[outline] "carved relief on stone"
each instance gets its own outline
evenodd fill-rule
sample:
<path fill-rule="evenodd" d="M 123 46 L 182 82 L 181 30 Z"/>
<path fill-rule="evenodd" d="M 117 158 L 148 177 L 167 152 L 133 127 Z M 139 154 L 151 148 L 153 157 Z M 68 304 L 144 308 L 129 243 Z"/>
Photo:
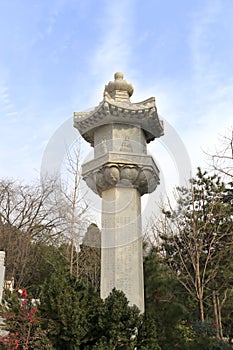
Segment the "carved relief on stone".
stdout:
<path fill-rule="evenodd" d="M 141 170 L 137 179 L 137 183 L 136 183 L 139 188 L 139 189 L 142 194 L 149 193 L 153 192 L 156 188 L 159 183 L 159 179 L 154 172 L 152 168 L 148 167 L 143 167 Z"/>
<path fill-rule="evenodd" d="M 96 158 L 109 152 L 110 150 L 110 146 L 109 148 L 110 142 L 110 141 L 105 138 L 101 138 L 101 140 L 97 140 L 100 142 L 96 143 L 96 140 L 94 141 L 95 145 L 94 150 L 94 158 Z"/>
<path fill-rule="evenodd" d="M 121 145 L 120 150 L 120 152 L 125 152 L 129 153 L 133 152 L 133 149 L 129 139 L 129 136 L 125 136 L 125 138 Z"/>
<path fill-rule="evenodd" d="M 101 169 L 101 170 L 95 173 L 94 172 L 94 177 L 93 177 L 95 180 L 96 181 L 96 185 L 98 192 L 102 192 L 102 190 L 104 190 L 108 188 L 108 186 L 106 186 L 106 182 L 103 171 L 105 169 Z"/>
<path fill-rule="evenodd" d="M 146 167 L 128 164 L 129 165 L 123 165 L 112 163 L 108 163 L 96 171 L 91 171 L 86 175 L 84 179 L 89 187 L 96 193 L 98 193 L 100 196 L 102 192 L 115 186 L 124 187 L 132 187 L 138 189 L 141 195 L 154 191 L 157 186 L 159 182 L 158 175 L 154 171 L 152 167 Z"/>
<path fill-rule="evenodd" d="M 104 177 L 106 182 L 110 185 L 115 185 L 119 182 L 120 178 L 120 171 L 118 166 L 116 165 L 109 165 L 111 166 L 106 166 L 104 169 Z"/>
<path fill-rule="evenodd" d="M 89 174 L 83 178 L 89 188 L 93 190 L 93 192 L 98 193 L 97 187 L 96 184 L 96 174 L 92 173 L 93 174 Z"/>
<path fill-rule="evenodd" d="M 139 168 L 135 166 L 127 165 L 126 165 L 121 168 L 121 181 L 124 182 L 128 182 L 132 185 L 134 184 L 139 174 Z"/>

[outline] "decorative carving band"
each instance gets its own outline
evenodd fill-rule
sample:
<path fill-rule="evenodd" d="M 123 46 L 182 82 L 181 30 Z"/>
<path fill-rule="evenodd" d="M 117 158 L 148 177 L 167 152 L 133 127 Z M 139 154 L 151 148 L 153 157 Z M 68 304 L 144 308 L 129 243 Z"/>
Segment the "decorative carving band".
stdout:
<path fill-rule="evenodd" d="M 126 164 L 128 165 L 123 165 L 112 163 L 108 163 L 96 171 L 91 171 L 85 175 L 84 179 L 89 187 L 96 193 L 101 196 L 102 192 L 113 187 L 128 187 L 137 188 L 141 195 L 153 192 L 156 188 L 159 183 L 159 177 L 158 175 L 151 166 L 146 167 L 134 165 Z"/>

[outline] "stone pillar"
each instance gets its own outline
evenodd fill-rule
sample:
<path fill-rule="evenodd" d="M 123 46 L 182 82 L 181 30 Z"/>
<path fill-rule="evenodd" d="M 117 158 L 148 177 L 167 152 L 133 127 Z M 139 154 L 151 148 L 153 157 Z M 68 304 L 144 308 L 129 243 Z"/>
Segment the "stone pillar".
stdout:
<path fill-rule="evenodd" d="M 94 147 L 94 159 L 84 164 L 82 168 L 83 177 L 89 187 L 102 198 L 102 224 L 101 247 L 101 297 L 105 299 L 114 288 L 121 290 L 125 293 L 131 305 L 136 304 L 143 313 L 144 311 L 143 266 L 142 249 L 141 206 L 141 196 L 155 190 L 159 182 L 159 171 L 152 157 L 147 154 L 146 144 L 163 134 L 163 126 L 158 117 L 154 98 L 134 104 L 129 101 L 134 88 L 124 80 L 122 73 L 115 73 L 115 82 L 109 82 L 104 91 L 104 99 L 93 111 L 86 113 L 74 113 L 74 125 L 85 139 Z"/>
<path fill-rule="evenodd" d="M 2 300 L 2 295 L 4 286 L 5 270 L 4 262 L 5 258 L 5 253 L 4 251 L 0 251 L 0 304 Z"/>
<path fill-rule="evenodd" d="M 114 187 L 102 193 L 102 240 L 101 263 L 101 297 L 106 298 L 114 287 L 119 290 L 123 290 L 131 304 L 136 304 L 143 313 L 144 309 L 143 277 L 142 250 L 141 223 L 141 203 L 140 194 L 138 190 L 134 188 L 120 187 Z"/>

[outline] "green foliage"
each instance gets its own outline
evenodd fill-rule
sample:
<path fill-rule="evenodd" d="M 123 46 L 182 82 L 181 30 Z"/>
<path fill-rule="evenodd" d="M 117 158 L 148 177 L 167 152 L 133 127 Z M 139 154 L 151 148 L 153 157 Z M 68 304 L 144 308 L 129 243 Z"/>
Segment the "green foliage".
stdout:
<path fill-rule="evenodd" d="M 108 349 L 124 348 L 125 349 L 134 349 L 136 342 L 137 334 L 137 330 L 142 322 L 142 318 L 138 309 L 136 306 L 129 307 L 128 301 L 123 292 L 114 290 L 112 292 L 105 300 L 101 314 L 99 320 L 99 340 L 96 345 L 103 346 L 108 345 Z"/>
<path fill-rule="evenodd" d="M 213 291 L 217 291 L 221 302 L 225 297 L 226 291 L 232 287 L 232 280 L 233 266 L 232 259 L 229 259 L 233 251 L 233 232 L 232 207 L 230 203 L 224 200 L 223 195 L 226 188 L 224 184 L 217 175 L 210 175 L 198 169 L 196 177 L 191 180 L 191 189 L 183 188 L 178 188 L 177 209 L 172 211 L 168 215 L 164 212 L 166 216 L 166 231 L 161 232 L 160 237 L 162 240 L 162 250 L 165 256 L 165 260 L 170 268 L 196 304 L 196 309 L 199 309 L 199 318 L 203 321 L 207 313 L 212 319 L 214 315 L 212 305 L 212 295 Z"/>
<path fill-rule="evenodd" d="M 158 343 L 157 327 L 154 318 L 151 316 L 144 315 L 143 320 L 140 325 L 138 330 L 137 343 L 137 349 L 140 350 L 161 350 L 161 348 Z"/>
<path fill-rule="evenodd" d="M 198 320 L 192 324 L 194 330 L 197 336 L 203 337 L 204 336 L 212 337 L 216 336 L 216 330 L 213 326 L 213 324 L 212 322 L 204 321 L 202 322 Z"/>
<path fill-rule="evenodd" d="M 190 347 L 191 350 L 195 350 L 197 345 L 198 346 L 204 350 L 223 350 L 232 349 L 232 347 L 225 342 L 216 338 L 216 330 L 213 326 L 213 322 L 203 321 L 205 322 L 196 321 L 192 326 L 195 335 L 191 344 Z"/>
<path fill-rule="evenodd" d="M 37 242 L 31 244 L 31 249 L 32 253 L 29 259 L 29 263 L 31 267 L 30 276 L 28 280 L 27 288 L 28 292 L 32 294 L 34 298 L 38 298 L 41 291 L 42 286 L 45 282 L 55 272 L 65 268 L 69 266 L 68 253 L 68 249 L 67 245 L 63 244 L 59 246 L 55 246 L 51 244 L 47 244 L 43 242 Z"/>
<path fill-rule="evenodd" d="M 170 271 L 155 248 L 149 252 L 144 261 L 145 281 L 146 316 L 154 322 L 158 331 L 158 342 L 162 349 L 171 350 L 169 349 L 174 349 L 174 344 L 183 344 L 184 342 L 182 333 L 178 326 L 182 321 L 188 317 L 188 312 L 185 305 L 188 301 L 184 301 L 184 291 L 174 276 Z"/>
<path fill-rule="evenodd" d="M 153 247 L 145 258 L 144 265 L 145 277 L 146 314 L 152 329 L 153 322 L 159 331 L 156 338 L 161 349 L 172 350 L 195 350 L 200 349 L 205 350 L 230 349 L 228 344 L 222 341 L 216 339 L 216 330 L 213 326 L 213 322 L 205 322 L 197 321 L 197 316 L 195 312 L 193 313 L 194 306 L 193 301 L 187 292 L 178 281 L 167 266 L 165 261 L 157 251 L 158 250 Z M 142 337 L 144 342 L 148 338 L 150 333 L 147 333 L 147 337 Z M 148 349 L 150 349 L 150 339 L 148 342 Z M 145 327 L 145 323 L 142 323 L 143 327 Z M 230 318 L 228 323 L 231 324 Z"/>
<path fill-rule="evenodd" d="M 0 223 L 0 239 L 3 249 L 7 241 L 10 272 L 15 271 L 15 282 L 23 281 L 31 295 L 36 298 L 40 295 L 41 303 L 38 311 L 29 303 L 22 305 L 16 293 L 7 295 L 7 308 L 3 312 L 10 335 L 5 338 L 1 338 L 0 349 L 23 349 L 45 349 L 68 350 L 113 350 L 117 349 L 136 350 L 224 350 L 233 348 L 216 337 L 216 330 L 213 326 L 216 314 L 213 305 L 213 295 L 218 295 L 218 309 L 221 315 L 224 336 L 233 337 L 232 309 L 233 301 L 233 263 L 231 258 L 233 251 L 232 192 L 232 183 L 226 187 L 216 175 L 210 176 L 198 169 L 197 176 L 191 180 L 192 189 L 182 188 L 178 189 L 178 209 L 164 211 L 166 220 L 163 230 L 159 230 L 162 247 L 151 249 L 144 260 L 146 312 L 143 316 L 135 306 L 131 307 L 123 293 L 115 290 L 103 301 L 96 292 L 99 288 L 100 276 L 100 253 L 99 244 L 93 244 L 93 235 L 86 235 L 81 251 L 74 256 L 74 273 L 78 276 L 78 280 L 69 274 L 70 245 L 56 243 L 53 239 L 43 240 L 42 238 L 48 227 L 33 225 L 33 232 L 38 229 L 35 239 L 13 226 Z M 201 297 L 207 321 L 200 321 L 198 306 Z M 197 285 L 198 273 L 201 283 Z M 52 225 L 52 231 L 57 229 Z"/>
<path fill-rule="evenodd" d="M 42 289 L 40 310 L 45 319 L 43 327 L 49 330 L 49 336 L 56 349 L 74 349 L 91 341 L 94 335 L 91 331 L 95 332 L 91 325 L 95 323 L 96 313 L 98 310 L 97 297 L 93 291 L 77 283 L 76 279 L 67 272 L 65 270 L 52 274 L 49 280 L 47 280 Z"/>
<path fill-rule="evenodd" d="M 159 344 L 162 349 L 211 349 L 226 348 L 228 345 L 222 341 L 217 341 L 217 336 L 221 337 L 226 335 L 232 337 L 232 303 L 233 297 L 232 293 L 233 265 L 231 257 L 233 252 L 233 235 L 232 204 L 230 200 L 232 191 L 228 184 L 228 190 L 217 175 L 210 175 L 198 169 L 196 177 L 191 180 L 191 188 L 177 188 L 177 209 L 163 210 L 164 219 L 154 225 L 154 231 L 157 235 L 160 246 L 151 250 L 145 260 L 145 276 L 146 310 L 154 317 L 157 327 L 160 331 L 158 335 Z M 217 330 L 212 327 L 214 322 L 223 326 L 223 333 L 220 326 Z M 210 321 L 205 323 L 205 319 Z"/>
<path fill-rule="evenodd" d="M 143 317 L 136 306 L 130 307 L 128 301 L 123 292 L 115 290 L 103 301 L 99 296 L 90 286 L 84 285 L 79 282 L 67 272 L 61 271 L 59 274 L 55 272 L 44 285 L 41 295 L 41 301 L 40 310 L 44 320 L 43 328 L 48 330 L 48 336 L 56 350 L 77 350 L 106 349 L 111 350 L 120 348 L 128 350 L 133 350 L 137 345 L 139 350 L 151 349 L 158 350 L 160 349 L 157 344 L 157 335 L 155 325 L 151 326 L 150 322 L 143 322 Z"/>
<path fill-rule="evenodd" d="M 200 336 L 196 336 L 192 342 L 186 350 L 195 350 L 199 349 L 204 350 L 231 350 L 232 348 L 232 346 L 221 340 L 217 340 L 217 339 L 213 337 L 209 337 L 205 335 L 198 335 Z"/>

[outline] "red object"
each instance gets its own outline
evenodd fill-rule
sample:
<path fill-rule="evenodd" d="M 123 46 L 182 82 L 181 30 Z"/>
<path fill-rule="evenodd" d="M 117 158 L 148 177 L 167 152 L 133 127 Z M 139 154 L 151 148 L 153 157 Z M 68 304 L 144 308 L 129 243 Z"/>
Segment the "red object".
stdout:
<path fill-rule="evenodd" d="M 27 298 L 28 296 L 28 294 L 25 288 L 20 288 L 18 291 L 19 295 L 20 293 L 20 298 Z"/>

